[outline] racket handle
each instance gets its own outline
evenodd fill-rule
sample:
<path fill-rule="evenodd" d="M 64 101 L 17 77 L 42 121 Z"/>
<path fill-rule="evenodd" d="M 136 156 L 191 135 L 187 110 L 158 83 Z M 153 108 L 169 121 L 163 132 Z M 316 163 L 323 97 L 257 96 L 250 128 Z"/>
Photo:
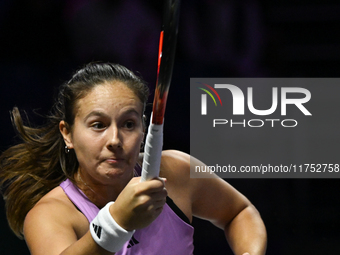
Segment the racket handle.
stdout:
<path fill-rule="evenodd" d="M 157 125 L 159 124 L 153 124 L 151 118 L 148 132 L 146 138 L 145 145 L 144 154 L 142 170 L 141 179 L 142 182 L 159 176 L 160 167 L 162 150 L 163 144 L 163 124 Z"/>

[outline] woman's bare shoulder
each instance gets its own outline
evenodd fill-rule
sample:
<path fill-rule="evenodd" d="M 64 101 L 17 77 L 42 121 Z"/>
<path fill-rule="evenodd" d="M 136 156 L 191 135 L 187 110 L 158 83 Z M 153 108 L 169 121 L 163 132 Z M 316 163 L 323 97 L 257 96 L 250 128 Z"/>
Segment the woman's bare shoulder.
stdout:
<path fill-rule="evenodd" d="M 185 181 L 188 178 L 190 178 L 190 155 L 187 154 L 181 151 L 175 150 L 166 150 L 162 152 L 161 171 L 165 176 L 167 178 L 174 178 Z"/>
<path fill-rule="evenodd" d="M 72 211 L 77 209 L 69 199 L 63 190 L 59 185 L 58 187 L 57 187 L 53 189 L 40 199 L 32 209 L 30 212 L 37 213 L 40 211 L 51 211 L 52 214 L 55 211 Z"/>
<path fill-rule="evenodd" d="M 31 210 L 29 214 L 35 215 L 36 214 L 38 215 L 47 213 L 51 216 L 48 217 L 54 217 L 63 221 L 67 219 L 71 221 L 78 220 L 85 217 L 77 208 L 71 201 L 60 186 L 53 189 L 40 199 L 37 203 Z"/>
<path fill-rule="evenodd" d="M 60 238 L 59 242 L 66 243 L 65 246 L 79 239 L 83 235 L 85 234 L 88 229 L 88 223 L 86 218 L 73 204 L 68 198 L 61 187 L 56 187 L 39 200 L 33 208 L 28 213 L 24 222 L 24 235 L 27 243 L 30 249 L 36 249 L 44 243 L 48 248 L 49 245 L 53 246 L 52 240 L 56 241 L 57 236 L 54 234 L 59 233 Z"/>

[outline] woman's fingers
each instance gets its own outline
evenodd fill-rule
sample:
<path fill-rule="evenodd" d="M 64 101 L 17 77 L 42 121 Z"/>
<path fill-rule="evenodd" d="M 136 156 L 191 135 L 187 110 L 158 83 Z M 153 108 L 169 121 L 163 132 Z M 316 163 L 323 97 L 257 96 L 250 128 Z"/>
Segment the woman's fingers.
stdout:
<path fill-rule="evenodd" d="M 140 182 L 140 177 L 136 177 L 131 180 L 118 197 L 112 209 L 111 213 L 114 218 L 117 217 L 120 222 L 129 229 L 135 229 L 142 228 L 150 224 L 162 211 L 164 204 L 166 203 L 167 191 L 165 187 L 166 180 L 161 178 L 157 178 L 143 182 Z"/>

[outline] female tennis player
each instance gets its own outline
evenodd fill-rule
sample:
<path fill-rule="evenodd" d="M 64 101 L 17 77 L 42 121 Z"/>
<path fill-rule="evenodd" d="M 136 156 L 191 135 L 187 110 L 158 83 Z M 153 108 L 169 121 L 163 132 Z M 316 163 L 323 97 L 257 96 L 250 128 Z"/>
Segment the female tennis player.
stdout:
<path fill-rule="evenodd" d="M 141 183 L 140 178 L 143 155 L 140 151 L 145 129 L 143 114 L 148 97 L 148 89 L 142 80 L 123 66 L 107 63 L 91 63 L 76 72 L 70 80 L 61 87 L 58 97 L 45 126 L 35 127 L 25 126 L 17 107 L 12 112 L 13 122 L 23 142 L 6 150 L 1 156 L 0 176 L 2 192 L 5 200 L 9 225 L 16 235 L 25 239 L 32 255 L 81 254 L 136 254 L 188 255 L 193 254 L 193 229 L 191 222 L 194 216 L 210 221 L 225 232 L 225 236 L 235 254 L 247 254 L 254 255 L 265 254 L 266 244 L 266 232 L 265 227 L 257 210 L 245 197 L 223 180 L 219 178 L 190 178 L 190 156 L 179 151 L 163 151 L 159 177 Z M 191 167 L 202 163 L 195 159 L 191 163 Z"/>

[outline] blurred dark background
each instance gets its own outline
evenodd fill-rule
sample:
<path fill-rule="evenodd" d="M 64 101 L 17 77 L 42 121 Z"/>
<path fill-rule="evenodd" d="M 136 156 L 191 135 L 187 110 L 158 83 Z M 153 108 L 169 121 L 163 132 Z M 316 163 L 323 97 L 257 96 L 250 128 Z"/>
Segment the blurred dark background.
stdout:
<path fill-rule="evenodd" d="M 177 50 L 172 83 L 166 112 L 164 149 L 174 148 L 190 153 L 189 128 L 189 77 L 338 77 L 340 65 L 340 5 L 339 1 L 245 0 L 182 0 Z M 52 99 L 61 83 L 65 82 L 76 69 L 90 61 L 108 61 L 120 63 L 141 74 L 153 91 L 156 80 L 158 42 L 163 1 L 121 0 L 0 0 L 0 122 L 0 151 L 13 144 L 15 134 L 10 123 L 9 112 L 14 105 L 26 111 L 32 123 L 40 124 L 44 121 L 34 113 L 47 114 L 52 104 Z M 259 210 L 267 227 L 268 235 L 268 254 L 282 255 L 297 254 L 340 254 L 339 235 L 340 188 L 338 179 L 232 179 L 228 181 L 247 196 Z M 196 234 L 195 238 L 196 254 L 231 254 L 222 232 L 216 229 L 209 223 L 195 219 Z M 0 201 L 0 254 L 29 254 L 24 241 L 19 240 L 10 231 L 5 218 L 4 202 Z"/>

